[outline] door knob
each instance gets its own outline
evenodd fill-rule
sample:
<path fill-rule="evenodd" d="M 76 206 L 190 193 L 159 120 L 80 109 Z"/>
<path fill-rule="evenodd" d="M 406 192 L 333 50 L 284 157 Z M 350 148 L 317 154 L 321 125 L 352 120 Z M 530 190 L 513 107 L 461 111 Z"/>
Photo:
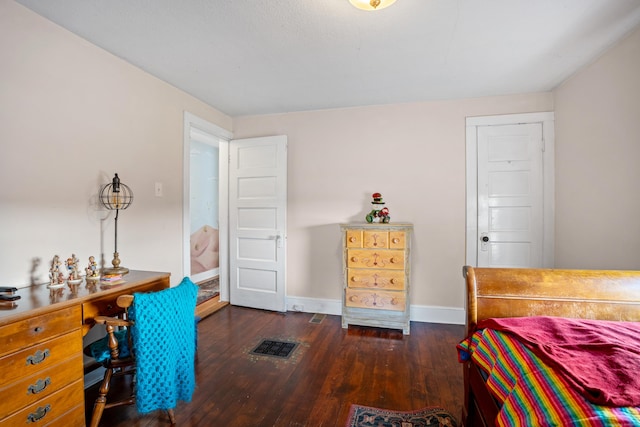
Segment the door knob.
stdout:
<path fill-rule="evenodd" d="M 481 249 L 480 247 L 481 251 L 487 251 L 489 250 L 489 246 L 488 243 L 490 240 L 488 233 L 482 233 L 480 237 L 481 245 L 480 243 Z"/>

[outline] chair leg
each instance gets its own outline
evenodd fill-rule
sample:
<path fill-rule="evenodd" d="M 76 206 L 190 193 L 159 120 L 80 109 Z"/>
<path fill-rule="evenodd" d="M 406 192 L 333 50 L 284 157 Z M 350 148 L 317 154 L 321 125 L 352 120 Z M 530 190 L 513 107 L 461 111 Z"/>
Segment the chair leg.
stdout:
<path fill-rule="evenodd" d="M 111 378 L 113 373 L 113 369 L 106 369 L 103 381 L 100 387 L 98 396 L 95 401 L 90 424 L 90 427 L 98 427 L 102 414 L 105 408 L 106 402 L 106 396 L 109 390 Z"/>
<path fill-rule="evenodd" d="M 168 409 L 167 411 L 170 419 L 171 425 L 175 425 L 176 423 L 174 410 L 172 409 Z"/>

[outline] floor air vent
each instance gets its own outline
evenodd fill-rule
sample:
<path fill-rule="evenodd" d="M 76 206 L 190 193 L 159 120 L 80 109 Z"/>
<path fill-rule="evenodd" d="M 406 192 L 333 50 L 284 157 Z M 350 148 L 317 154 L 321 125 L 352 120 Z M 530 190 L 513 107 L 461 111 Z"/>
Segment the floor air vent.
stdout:
<path fill-rule="evenodd" d="M 256 348 L 251 351 L 252 354 L 270 356 L 282 358 L 289 358 L 295 349 L 299 344 L 295 342 L 281 341 L 271 340 L 263 340 Z"/>
<path fill-rule="evenodd" d="M 322 321 L 326 318 L 326 314 L 317 314 L 317 313 L 313 315 L 309 322 L 311 323 L 318 324 L 322 323 Z"/>

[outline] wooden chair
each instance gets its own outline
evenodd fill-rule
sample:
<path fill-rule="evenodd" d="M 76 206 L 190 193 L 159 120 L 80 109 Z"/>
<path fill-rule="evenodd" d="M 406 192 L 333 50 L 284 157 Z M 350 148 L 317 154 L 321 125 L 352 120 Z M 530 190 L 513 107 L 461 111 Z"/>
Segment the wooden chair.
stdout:
<path fill-rule="evenodd" d="M 174 408 L 179 400 L 189 402 L 195 389 L 195 362 L 197 339 L 197 324 L 195 315 L 198 287 L 186 276 L 178 286 L 155 292 L 120 296 L 115 303 L 125 311 L 121 318 L 99 316 L 95 318 L 96 323 L 106 325 L 107 336 L 96 344 L 91 344 L 93 355 L 102 356 L 102 362 L 106 370 L 94 407 L 90 427 L 97 427 L 104 409 L 127 404 L 135 404 L 139 413 L 148 413 L 159 409 L 167 411 L 172 425 L 175 424 Z M 133 375 L 131 396 L 119 401 L 106 402 L 112 378 L 124 375 Z"/>
<path fill-rule="evenodd" d="M 102 347 L 106 340 L 110 355 L 101 362 L 106 370 L 93 409 L 90 427 L 97 427 L 99 423 L 104 410 L 112 407 L 135 404 L 135 356 L 131 350 L 133 346 L 131 334 L 131 328 L 134 324 L 128 318 L 128 310 L 133 303 L 133 295 L 123 295 L 117 298 L 116 304 L 124 310 L 121 316 L 117 318 L 113 317 L 98 316 L 94 319 L 96 324 L 102 324 L 106 326 L 107 336 L 99 343 L 93 343 L 88 347 Z M 130 396 L 118 401 L 107 402 L 107 398 L 110 388 L 112 379 L 127 375 L 133 376 Z M 172 425 L 175 425 L 175 415 L 173 409 L 168 409 L 168 414 Z M 88 354 L 94 356 L 89 348 Z"/>

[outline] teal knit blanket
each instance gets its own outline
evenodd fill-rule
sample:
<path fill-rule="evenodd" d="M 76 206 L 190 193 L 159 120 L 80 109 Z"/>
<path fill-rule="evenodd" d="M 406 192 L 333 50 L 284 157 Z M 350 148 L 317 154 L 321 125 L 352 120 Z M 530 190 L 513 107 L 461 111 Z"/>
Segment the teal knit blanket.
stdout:
<path fill-rule="evenodd" d="M 197 294 L 197 286 L 186 276 L 178 286 L 153 293 L 135 293 L 130 315 L 135 325 L 132 329 L 133 344 L 136 360 L 137 377 L 136 392 L 136 403 L 139 413 L 147 413 L 158 409 L 165 410 L 175 408 L 178 400 L 190 402 L 195 388 L 195 373 L 196 329 L 194 325 L 194 319 Z"/>

